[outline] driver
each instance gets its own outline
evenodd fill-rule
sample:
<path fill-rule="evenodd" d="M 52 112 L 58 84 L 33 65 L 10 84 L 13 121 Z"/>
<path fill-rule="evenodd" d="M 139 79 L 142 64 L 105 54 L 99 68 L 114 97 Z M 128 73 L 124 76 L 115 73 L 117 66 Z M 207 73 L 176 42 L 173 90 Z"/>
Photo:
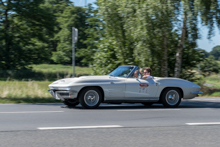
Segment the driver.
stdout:
<path fill-rule="evenodd" d="M 146 79 L 152 78 L 153 80 L 154 78 L 155 77 L 151 76 L 152 70 L 150 67 L 145 67 L 144 70 L 144 76 L 141 78 Z"/>

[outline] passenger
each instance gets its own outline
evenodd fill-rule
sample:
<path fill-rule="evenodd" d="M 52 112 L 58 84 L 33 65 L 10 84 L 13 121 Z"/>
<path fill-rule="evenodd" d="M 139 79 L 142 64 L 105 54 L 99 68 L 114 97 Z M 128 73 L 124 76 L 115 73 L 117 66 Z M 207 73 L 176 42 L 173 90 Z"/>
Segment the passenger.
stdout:
<path fill-rule="evenodd" d="M 136 70 L 133 75 L 134 78 L 138 78 L 138 72 L 140 71 Z"/>
<path fill-rule="evenodd" d="M 142 68 L 140 68 L 140 69 L 135 71 L 133 75 L 133 78 L 141 78 L 142 76 Z"/>
<path fill-rule="evenodd" d="M 151 77 L 152 71 L 150 67 L 145 67 L 144 70 L 144 76 L 141 78 L 146 79 L 150 79 L 150 78 L 154 79 L 154 77 L 152 75 Z"/>

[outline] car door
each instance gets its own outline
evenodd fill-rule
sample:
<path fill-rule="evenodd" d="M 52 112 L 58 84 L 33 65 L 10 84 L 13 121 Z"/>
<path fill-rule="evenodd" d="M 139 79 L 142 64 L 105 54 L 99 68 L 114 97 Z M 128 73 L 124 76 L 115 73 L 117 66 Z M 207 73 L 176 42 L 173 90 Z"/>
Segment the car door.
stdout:
<path fill-rule="evenodd" d="M 127 78 L 114 77 L 110 77 L 110 80 L 107 86 L 106 90 L 107 92 L 105 96 L 106 100 L 123 100 L 124 98 L 125 92 L 124 94 L 125 88 L 125 79 Z"/>
<path fill-rule="evenodd" d="M 125 99 L 128 100 L 152 100 L 157 99 L 159 98 L 155 98 L 156 94 L 156 93 L 158 89 L 157 83 L 151 78 L 152 79 L 145 79 L 137 78 L 139 79 L 133 78 L 127 78 L 125 81 Z"/>

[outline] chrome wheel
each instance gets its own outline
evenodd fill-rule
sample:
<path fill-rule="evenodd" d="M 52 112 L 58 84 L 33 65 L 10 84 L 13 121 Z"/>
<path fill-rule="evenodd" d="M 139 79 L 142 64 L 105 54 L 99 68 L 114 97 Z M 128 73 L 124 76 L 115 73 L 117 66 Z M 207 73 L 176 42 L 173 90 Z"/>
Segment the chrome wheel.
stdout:
<path fill-rule="evenodd" d="M 87 87 L 85 88 L 80 92 L 78 97 L 79 101 L 83 108 L 92 109 L 97 108 L 99 106 L 103 99 L 103 96 L 101 90 L 103 90 L 96 87 Z"/>
<path fill-rule="evenodd" d="M 86 92 L 84 96 L 84 101 L 86 104 L 87 105 L 91 107 L 94 106 L 98 104 L 100 99 L 99 94 L 94 90 L 90 90 Z"/>
<path fill-rule="evenodd" d="M 167 103 L 168 104 L 172 106 L 177 104 L 179 102 L 180 98 L 180 97 L 178 92 L 174 90 L 171 90 L 167 92 L 165 99 Z"/>

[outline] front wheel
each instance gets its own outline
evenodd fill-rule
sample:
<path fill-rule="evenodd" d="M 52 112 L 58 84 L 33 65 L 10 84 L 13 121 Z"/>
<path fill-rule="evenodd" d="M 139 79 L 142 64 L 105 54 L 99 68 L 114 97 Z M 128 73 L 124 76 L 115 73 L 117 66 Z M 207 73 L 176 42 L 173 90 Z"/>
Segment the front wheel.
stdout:
<path fill-rule="evenodd" d="M 173 108 L 178 107 L 181 101 L 182 96 L 180 90 L 176 88 L 168 88 L 164 90 L 161 96 L 161 101 L 164 107 Z"/>
<path fill-rule="evenodd" d="M 90 109 L 95 108 L 97 108 L 100 104 L 102 100 L 102 95 L 99 89 L 95 87 L 90 87 L 83 89 L 83 90 L 79 95 L 79 101 L 82 106 L 82 107 Z"/>

